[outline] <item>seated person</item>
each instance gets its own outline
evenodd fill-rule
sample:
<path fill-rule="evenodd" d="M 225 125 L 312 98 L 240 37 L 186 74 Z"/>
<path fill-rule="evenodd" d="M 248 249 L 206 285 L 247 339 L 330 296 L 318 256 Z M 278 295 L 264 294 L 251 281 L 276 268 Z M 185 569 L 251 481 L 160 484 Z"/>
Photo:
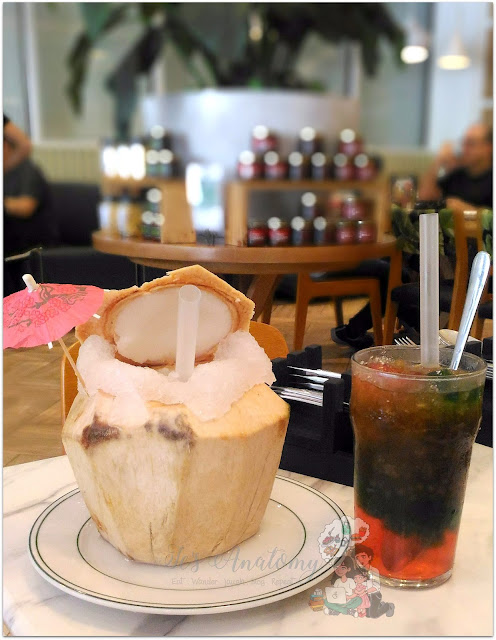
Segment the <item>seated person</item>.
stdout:
<path fill-rule="evenodd" d="M 9 257 L 21 253 L 38 246 L 51 246 L 56 244 L 57 238 L 56 226 L 51 216 L 49 206 L 49 187 L 40 169 L 28 159 L 24 158 L 12 167 L 12 157 L 16 157 L 16 149 L 11 140 L 4 135 L 3 153 L 4 163 L 4 256 Z M 17 290 L 22 283 L 19 271 L 23 266 L 14 262 L 5 263 L 4 296 Z"/>
<path fill-rule="evenodd" d="M 420 181 L 418 197 L 423 200 L 436 200 L 445 199 L 447 208 L 457 211 L 462 211 L 493 207 L 492 178 L 492 129 L 481 123 L 470 126 L 463 137 L 461 154 L 456 156 L 451 145 L 443 145 L 432 165 Z M 331 330 L 331 337 L 337 343 L 353 347 L 357 350 L 369 347 L 373 344 L 373 337 L 366 332 L 372 328 L 372 319 L 368 303 L 347 323 Z M 370 261 L 359 266 L 355 274 L 379 278 L 381 291 L 382 312 L 385 313 L 389 268 L 387 261 Z"/>
<path fill-rule="evenodd" d="M 28 159 L 24 159 L 19 164 L 4 172 L 4 183 L 3 187 L 4 201 L 4 252 L 6 256 L 19 253 L 35 246 L 44 246 L 53 245 L 57 239 L 56 226 L 50 214 L 49 205 L 49 187 L 40 169 Z M 9 167 L 10 157 L 16 152 L 9 139 L 4 138 L 4 167 Z"/>

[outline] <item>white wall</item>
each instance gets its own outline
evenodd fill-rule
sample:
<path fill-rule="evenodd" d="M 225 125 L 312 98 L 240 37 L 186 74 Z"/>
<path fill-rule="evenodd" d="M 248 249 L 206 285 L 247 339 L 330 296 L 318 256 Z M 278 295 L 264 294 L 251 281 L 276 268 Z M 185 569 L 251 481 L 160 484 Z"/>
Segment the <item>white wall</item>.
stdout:
<path fill-rule="evenodd" d="M 430 83 L 430 94 L 428 98 L 428 125 L 427 146 L 432 149 L 437 149 L 442 142 L 448 140 L 459 140 L 466 128 L 481 116 L 484 85 L 484 53 L 488 35 L 490 3 L 484 2 L 440 2 L 434 4 L 434 32 L 432 57 L 434 61 L 444 52 L 454 30 L 458 26 L 465 46 L 472 61 L 471 66 L 464 70 L 442 70 L 435 64 L 431 65 Z"/>

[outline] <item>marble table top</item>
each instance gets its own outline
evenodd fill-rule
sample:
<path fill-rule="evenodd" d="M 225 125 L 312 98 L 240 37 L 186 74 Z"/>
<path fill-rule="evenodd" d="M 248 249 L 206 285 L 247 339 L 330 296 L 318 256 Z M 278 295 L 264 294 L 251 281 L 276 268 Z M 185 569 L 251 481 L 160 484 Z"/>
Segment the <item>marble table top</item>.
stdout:
<path fill-rule="evenodd" d="M 493 635 L 493 523 L 492 504 L 493 480 L 492 449 L 476 444 L 473 453 L 453 575 L 450 580 L 438 588 L 421 591 L 403 591 L 382 587 L 383 601 L 395 603 L 394 616 L 375 618 L 356 618 L 346 615 L 330 616 L 309 607 L 309 599 L 315 588 L 328 586 L 328 580 L 284 600 L 244 611 L 194 616 L 151 615 L 118 610 L 86 602 L 61 591 L 47 582 L 35 571 L 29 559 L 27 547 L 29 531 L 36 517 L 53 501 L 76 486 L 71 468 L 65 456 L 4 468 L 4 499 L 3 560 L 4 620 L 12 635 L 53 636 L 217 636 L 333 635 L 338 636 L 369 635 L 373 636 L 406 635 Z M 353 515 L 353 489 L 348 487 L 283 471 L 279 473 L 301 480 L 328 495 L 349 515 Z"/>

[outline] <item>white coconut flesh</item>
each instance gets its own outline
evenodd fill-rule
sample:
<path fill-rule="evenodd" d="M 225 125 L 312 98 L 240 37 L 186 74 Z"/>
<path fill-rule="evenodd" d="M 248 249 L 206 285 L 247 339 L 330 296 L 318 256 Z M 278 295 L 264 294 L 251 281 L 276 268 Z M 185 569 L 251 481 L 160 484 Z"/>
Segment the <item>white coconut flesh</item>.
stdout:
<path fill-rule="evenodd" d="M 114 339 L 118 353 L 125 358 L 139 364 L 153 364 L 174 361 L 176 352 L 177 319 L 179 287 L 168 287 L 158 291 L 146 293 L 126 302 L 117 313 L 114 323 Z M 215 346 L 233 330 L 233 320 L 229 306 L 218 296 L 202 289 L 196 347 L 196 358 L 199 359 L 213 350 Z"/>

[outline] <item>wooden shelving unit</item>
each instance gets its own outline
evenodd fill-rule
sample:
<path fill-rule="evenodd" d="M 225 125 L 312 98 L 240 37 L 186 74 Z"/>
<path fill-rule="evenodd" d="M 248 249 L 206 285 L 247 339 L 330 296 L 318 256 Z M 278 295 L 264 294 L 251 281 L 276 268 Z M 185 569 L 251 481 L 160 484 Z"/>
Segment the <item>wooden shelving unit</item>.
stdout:
<path fill-rule="evenodd" d="M 184 179 L 156 177 L 146 177 L 140 180 L 117 178 L 104 177 L 101 182 L 103 195 L 120 196 L 125 189 L 132 195 L 138 194 L 142 189 L 156 187 L 162 191 L 161 212 L 164 217 L 164 221 L 161 229 L 160 242 L 173 244 L 180 243 L 190 244 L 196 242 L 196 235 L 193 225 L 191 208 L 187 200 L 185 183 Z"/>
<path fill-rule="evenodd" d="M 370 181 L 351 181 L 329 180 L 322 181 L 308 180 L 261 180 L 231 181 L 226 186 L 226 209 L 225 213 L 226 227 L 225 243 L 230 245 L 247 246 L 247 236 L 250 194 L 254 192 L 267 191 L 299 191 L 326 192 L 340 190 L 359 190 L 374 201 L 373 218 L 377 224 L 378 234 L 378 239 L 382 239 L 389 228 L 389 184 L 384 176 Z"/>

